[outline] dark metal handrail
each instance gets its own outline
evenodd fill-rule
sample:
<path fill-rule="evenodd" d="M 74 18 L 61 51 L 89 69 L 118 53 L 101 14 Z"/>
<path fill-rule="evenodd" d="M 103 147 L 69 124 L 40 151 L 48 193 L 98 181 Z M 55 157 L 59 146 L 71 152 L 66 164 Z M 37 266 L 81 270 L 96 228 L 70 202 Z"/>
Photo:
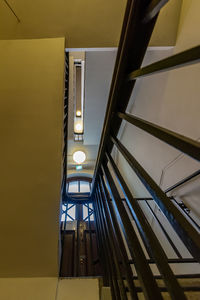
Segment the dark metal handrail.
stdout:
<path fill-rule="evenodd" d="M 117 246 L 120 250 L 122 259 L 122 264 L 123 264 L 126 275 L 128 287 L 131 295 L 133 299 L 137 299 L 137 296 L 135 291 L 135 287 L 134 283 L 132 279 L 132 271 L 130 266 L 128 257 L 126 249 L 122 238 L 120 234 L 120 228 L 118 224 L 118 221 L 115 215 L 112 205 L 108 200 L 109 196 L 104 183 L 100 177 L 100 182 L 98 187 L 99 189 L 100 194 L 103 195 L 102 200 L 104 204 L 104 208 L 107 212 L 107 219 L 108 217 L 111 221 L 112 225 L 112 230 L 116 240 L 117 240 Z"/>
<path fill-rule="evenodd" d="M 197 170 L 197 171 L 187 177 L 173 185 L 174 186 L 168 187 L 165 191 L 165 193 L 171 192 L 173 190 L 179 187 L 185 183 L 193 179 L 194 178 L 195 178 L 200 175 L 200 170 Z"/>
<path fill-rule="evenodd" d="M 92 187 L 93 185 L 92 191 L 94 191 L 97 174 L 103 160 L 106 146 L 109 139 L 111 124 L 114 129 L 114 134 L 117 135 L 122 121 L 113 117 L 113 113 L 118 111 L 125 112 L 129 99 L 136 81 L 127 81 L 126 76 L 133 70 L 140 68 L 157 19 L 158 13 L 146 23 L 142 21 L 146 12 L 150 8 L 154 1 L 146 0 L 128 0 L 125 13 L 117 55 L 111 85 L 106 112 L 97 159 L 94 173 Z M 110 145 L 109 152 L 111 152 L 113 145 Z M 154 10 L 154 4 L 151 9 Z"/>
<path fill-rule="evenodd" d="M 69 53 L 66 52 L 65 55 L 65 85 L 64 104 L 64 115 L 63 134 L 63 144 L 64 142 L 63 151 L 63 174 L 61 190 L 62 200 L 64 201 L 66 194 L 67 175 L 67 149 L 68 131 L 68 100 L 69 76 Z"/>
<path fill-rule="evenodd" d="M 157 125 L 127 113 L 119 113 L 116 115 L 120 118 L 125 120 L 143 130 L 147 132 L 165 142 L 179 150 L 187 154 L 197 160 L 200 161 L 200 142 L 195 141 L 189 138 L 177 133 L 170 130 Z"/>
<path fill-rule="evenodd" d="M 111 137 L 113 141 L 119 150 L 130 165 L 151 195 L 162 211 L 166 216 L 173 227 L 181 238 L 181 239 L 194 257 L 200 261 L 200 238 L 198 233 L 195 229 L 186 219 L 181 213 L 178 209 L 170 200 L 155 182 L 142 167 L 130 153 L 121 143 L 116 137 Z"/>
<path fill-rule="evenodd" d="M 146 76 L 148 76 L 162 72 L 171 70 L 175 69 L 200 62 L 200 46 L 198 46 L 182 52 L 171 56 L 167 58 L 151 64 L 140 69 L 134 71 L 127 76 L 128 80 L 132 80 Z"/>
<path fill-rule="evenodd" d="M 106 165 L 103 165 L 103 170 L 108 186 L 109 192 L 111 195 L 118 213 L 120 223 L 121 223 L 127 240 L 129 241 L 129 248 L 131 255 L 135 260 L 135 264 L 136 270 L 145 294 L 147 298 L 162 299 L 161 295 L 157 286 L 151 270 L 149 266 L 146 262 L 146 258 L 144 254 L 140 243 L 135 232 L 132 229 L 132 225 L 124 206 L 121 201 L 121 198 L 117 189 L 115 185 L 112 177 Z"/>

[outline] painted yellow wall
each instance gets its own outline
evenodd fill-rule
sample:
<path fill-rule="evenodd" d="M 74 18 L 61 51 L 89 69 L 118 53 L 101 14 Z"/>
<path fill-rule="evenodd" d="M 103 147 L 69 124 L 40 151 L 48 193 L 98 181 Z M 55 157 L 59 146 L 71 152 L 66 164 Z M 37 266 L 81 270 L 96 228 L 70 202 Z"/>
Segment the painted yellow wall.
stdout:
<path fill-rule="evenodd" d="M 1 159 L 0 188 L 1 195 L 0 206 L 0 234 L 1 238 L 0 255 L 0 277 L 31 276 L 57 276 L 58 270 L 59 209 L 62 165 L 62 137 L 63 115 L 64 71 L 64 37 L 55 39 L 25 40 L 16 40 L 0 41 L 0 134 L 1 140 L 0 155 Z"/>
<path fill-rule="evenodd" d="M 200 69 L 200 65 L 199 64 L 156 75 L 138 80 L 135 90 L 132 96 L 133 106 L 129 108 L 129 112 L 142 118 L 192 138 L 196 140 L 200 139 L 199 118 L 200 104 L 199 99 L 200 87 L 199 83 Z M 131 125 L 126 124 L 124 131 L 121 137 L 121 141 L 126 145 L 129 150 L 162 188 L 165 189 L 170 186 L 189 175 L 200 168 L 200 164 L 184 155 L 181 155 L 180 152 L 152 137 L 148 134 Z M 174 49 L 163 51 L 147 51 L 145 64 L 152 62 L 173 54 L 187 49 L 200 44 L 200 37 L 199 33 L 200 23 L 199 13 L 200 9 L 200 0 L 184 0 L 181 12 L 178 34 L 177 43 Z M 121 156 L 118 156 L 118 164 L 135 196 L 147 196 L 149 195 Z M 199 216 L 200 214 L 199 205 L 197 205 L 197 198 L 199 197 L 198 180 L 197 185 L 187 189 L 187 197 L 189 208 L 190 204 Z M 183 199 L 186 200 L 186 191 L 181 194 Z M 191 199 L 194 201 L 192 205 Z"/>
<path fill-rule="evenodd" d="M 9 300 L 55 300 L 58 280 L 55 276 L 55 278 L 49 278 L 51 277 L 47 278 L 0 278 L 0 299 Z"/>
<path fill-rule="evenodd" d="M 3 0 L 0 3 L 0 39 L 43 38 L 58 37 L 65 36 L 66 40 L 66 46 L 71 48 L 90 47 L 117 47 L 118 43 L 127 0 L 75 0 L 71 1 L 61 0 L 23 0 L 17 1 L 13 0 L 9 0 L 9 3 L 17 15 L 20 19 L 20 24 L 8 8 Z M 175 44 L 178 21 L 179 17 L 180 7 L 182 0 L 170 0 L 169 2 L 161 13 L 153 35 L 150 44 L 154 46 L 166 46 Z"/>
<path fill-rule="evenodd" d="M 55 277 L 49 278 L 0 278 L 0 299 L 5 300 L 80 300 L 99 300 L 99 286 L 98 279 L 59 279 Z"/>
<path fill-rule="evenodd" d="M 154 29 L 150 42 L 150 46 L 174 46 L 176 43 L 178 24 L 179 26 L 180 10 L 181 10 L 182 0 L 169 0 L 169 1 L 161 10 Z"/>

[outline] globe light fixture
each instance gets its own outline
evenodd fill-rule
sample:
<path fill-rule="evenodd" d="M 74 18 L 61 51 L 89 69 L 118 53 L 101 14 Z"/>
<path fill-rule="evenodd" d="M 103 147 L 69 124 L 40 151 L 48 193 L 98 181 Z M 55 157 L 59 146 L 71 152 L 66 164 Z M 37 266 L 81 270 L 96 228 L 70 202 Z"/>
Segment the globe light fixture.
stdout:
<path fill-rule="evenodd" d="M 81 117 L 81 111 L 79 110 L 76 111 L 76 116 L 79 117 Z"/>
<path fill-rule="evenodd" d="M 81 164 L 82 163 L 86 160 L 86 156 L 84 152 L 82 151 L 76 151 L 75 153 L 74 151 L 73 158 L 74 162 L 78 163 L 76 164 Z"/>
<path fill-rule="evenodd" d="M 78 132 L 82 132 L 83 128 L 82 124 L 81 123 L 77 123 L 75 126 L 75 131 Z"/>

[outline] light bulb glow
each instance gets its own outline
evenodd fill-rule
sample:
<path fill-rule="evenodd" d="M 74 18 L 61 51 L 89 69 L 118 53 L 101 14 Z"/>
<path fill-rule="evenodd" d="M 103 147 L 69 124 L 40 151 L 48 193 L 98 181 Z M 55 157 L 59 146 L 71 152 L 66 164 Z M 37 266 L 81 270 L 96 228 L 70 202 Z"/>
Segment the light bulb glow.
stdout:
<path fill-rule="evenodd" d="M 78 132 L 82 132 L 83 128 L 82 124 L 81 123 L 77 123 L 75 126 L 75 131 Z"/>
<path fill-rule="evenodd" d="M 79 117 L 81 117 L 81 111 L 79 110 L 76 111 L 76 116 Z"/>
<path fill-rule="evenodd" d="M 76 151 L 75 153 L 74 151 L 73 158 L 74 162 L 77 162 L 75 163 L 80 164 L 84 162 L 86 158 L 86 156 L 84 152 L 82 151 Z"/>

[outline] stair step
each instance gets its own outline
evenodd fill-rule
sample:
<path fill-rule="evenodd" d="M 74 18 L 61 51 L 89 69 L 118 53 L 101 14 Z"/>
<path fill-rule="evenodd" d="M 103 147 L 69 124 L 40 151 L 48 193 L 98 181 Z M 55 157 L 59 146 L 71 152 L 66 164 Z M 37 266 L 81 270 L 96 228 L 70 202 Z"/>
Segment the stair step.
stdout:
<path fill-rule="evenodd" d="M 186 292 L 184 292 L 188 300 L 199 300 L 200 298 L 200 278 L 196 277 L 198 278 L 178 278 L 178 281 L 185 291 Z M 162 294 L 164 300 L 171 300 L 171 298 L 168 292 L 163 290 L 165 290 L 166 289 L 164 281 L 161 279 L 156 279 L 156 281 L 161 290 L 161 294 Z M 101 300 L 112 300 L 110 288 L 108 287 L 101 287 Z M 139 280 L 135 279 L 134 282 L 138 296 L 139 300 L 145 300 L 145 298 L 143 292 L 142 292 Z M 127 288 L 127 292 L 128 300 L 131 300 L 131 297 L 128 288 L 126 280 L 124 280 L 125 286 Z"/>
<path fill-rule="evenodd" d="M 196 277 L 198 278 L 178 278 L 178 281 L 185 292 L 184 292 L 188 300 L 199 300 L 200 298 L 200 278 Z M 165 300 L 172 299 L 167 291 L 163 291 L 166 289 L 164 281 L 161 279 L 156 279 L 156 281 L 162 292 L 163 299 L 167 299 Z M 144 294 L 142 292 L 139 280 L 134 280 L 134 282 L 137 292 L 139 300 L 145 300 Z M 131 298 L 130 294 L 131 293 L 127 292 L 128 298 L 130 300 Z M 124 282 L 127 289 L 128 290 L 126 279 Z"/>
<path fill-rule="evenodd" d="M 111 291 L 110 287 L 102 287 L 101 290 L 101 298 L 99 299 L 104 300 L 112 300 Z"/>
<path fill-rule="evenodd" d="M 74 278 L 60 278 L 59 281 L 58 296 L 56 297 L 60 300 L 64 300 L 68 299 L 73 300 L 80 300 L 78 299 L 85 300 L 99 300 L 99 278 L 95 277 L 89 277 L 91 278 L 86 277 L 82 277 L 76 278 L 72 277 Z"/>
<path fill-rule="evenodd" d="M 180 285 L 184 288 L 194 287 L 195 288 L 199 288 L 200 291 L 200 278 L 179 278 L 177 279 Z M 163 280 L 161 279 L 156 279 L 156 281 L 159 287 L 164 288 L 165 286 L 165 284 Z M 134 284 L 136 287 L 140 287 L 140 281 L 138 280 L 134 280 Z M 126 287 L 127 287 L 127 283 L 125 279 L 124 282 Z"/>
<path fill-rule="evenodd" d="M 199 300 L 200 298 L 200 292 L 196 292 L 190 291 L 192 292 L 185 292 L 185 294 L 188 300 Z M 162 295 L 164 300 L 171 300 L 171 296 L 167 292 L 163 292 L 161 293 Z M 143 293 L 138 293 L 138 299 L 141 300 L 146 300 Z M 130 293 L 127 293 L 128 299 L 128 300 L 132 300 L 131 299 Z M 105 300 L 109 300 L 109 298 L 107 299 L 102 299 Z M 178 298 L 177 300 L 179 300 Z"/>

